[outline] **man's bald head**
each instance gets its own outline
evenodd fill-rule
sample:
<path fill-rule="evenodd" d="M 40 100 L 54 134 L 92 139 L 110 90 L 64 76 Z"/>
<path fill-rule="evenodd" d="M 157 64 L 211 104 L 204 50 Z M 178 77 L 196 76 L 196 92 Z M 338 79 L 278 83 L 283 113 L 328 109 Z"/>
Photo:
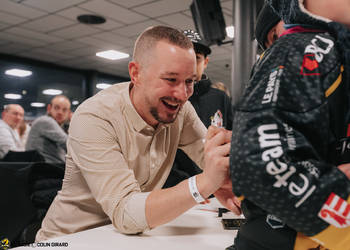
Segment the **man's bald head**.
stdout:
<path fill-rule="evenodd" d="M 18 104 L 10 104 L 6 105 L 3 112 L 2 113 L 2 117 L 3 121 L 7 123 L 12 129 L 17 129 L 21 122 L 22 122 L 24 115 L 24 109 Z"/>
<path fill-rule="evenodd" d="M 184 49 L 189 49 L 193 48 L 192 42 L 180 31 L 176 29 L 170 27 L 160 26 L 154 26 L 156 27 L 151 27 L 145 30 L 136 40 L 133 55 L 133 60 L 138 63 L 142 66 L 147 65 L 152 58 L 152 51 L 156 46 L 157 42 L 161 41 L 165 41 L 169 43 L 177 46 Z"/>
<path fill-rule="evenodd" d="M 69 118 L 71 103 L 67 96 L 61 95 L 57 95 L 59 96 L 56 96 L 52 99 L 50 104 L 48 104 L 47 109 L 47 113 L 53 118 L 57 121 L 57 123 L 61 125 L 64 122 Z"/>

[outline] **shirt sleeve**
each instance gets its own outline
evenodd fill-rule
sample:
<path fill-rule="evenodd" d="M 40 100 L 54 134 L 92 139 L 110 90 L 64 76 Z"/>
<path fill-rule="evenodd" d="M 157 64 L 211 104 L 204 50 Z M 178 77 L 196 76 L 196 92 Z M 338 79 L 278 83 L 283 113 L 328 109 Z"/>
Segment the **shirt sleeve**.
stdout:
<path fill-rule="evenodd" d="M 0 129 L 0 139 L 1 137 L 0 144 L 0 159 L 4 158 L 4 157 L 8 152 L 10 150 L 16 150 L 16 148 L 17 148 L 13 139 L 13 136 L 9 130 L 9 129 L 6 128 L 1 126 Z"/>
<path fill-rule="evenodd" d="M 56 121 L 50 118 L 40 121 L 41 124 L 38 124 L 38 128 L 39 126 L 43 132 L 42 135 L 43 136 L 52 141 L 54 141 L 54 142 L 65 150 L 67 150 L 66 146 L 67 138 L 68 137 L 66 133 L 64 131 L 58 124 Z"/>
<path fill-rule="evenodd" d="M 346 201 L 349 195 L 350 187 L 348 178 L 338 169 L 332 157 L 336 141 L 332 118 L 330 111 L 330 103 L 332 98 L 342 98 L 344 90 L 341 83 L 330 96 L 325 93 L 341 78 L 341 67 L 338 57 L 334 48 L 322 53 L 322 60 L 311 54 L 304 54 L 305 49 L 299 42 L 299 46 L 297 39 L 290 47 L 289 53 L 285 51 L 285 46 L 273 46 L 256 70 L 251 79 L 250 84 L 236 110 L 233 124 L 230 159 L 230 171 L 234 192 L 255 204 L 262 209 L 278 217 L 284 222 L 297 231 L 309 236 L 315 235 L 330 226 L 329 222 L 325 221 L 319 213 L 332 193 Z M 323 41 L 317 40 L 318 46 L 328 46 L 322 42 L 327 41 L 330 47 L 331 42 L 322 37 Z M 304 63 L 309 65 L 303 69 Z"/>
<path fill-rule="evenodd" d="M 74 162 L 78 165 L 95 199 L 101 206 L 104 212 L 108 215 L 114 226 L 117 230 L 123 233 L 132 234 L 142 232 L 149 228 L 145 216 L 145 203 L 148 193 L 142 193 L 139 185 L 134 175 L 133 170 L 129 168 L 121 150 L 116 133 L 112 125 L 108 121 L 94 115 L 86 113 L 80 113 L 75 115 L 71 123 L 68 142 L 68 150 L 72 157 Z"/>
<path fill-rule="evenodd" d="M 205 137 L 207 132 L 206 128 L 198 116 L 195 110 L 191 104 L 188 101 L 186 104 L 186 111 L 184 115 L 183 130 L 182 128 L 181 136 L 179 144 L 179 148 L 183 150 L 199 167 L 203 169 L 204 163 L 204 147 Z"/>

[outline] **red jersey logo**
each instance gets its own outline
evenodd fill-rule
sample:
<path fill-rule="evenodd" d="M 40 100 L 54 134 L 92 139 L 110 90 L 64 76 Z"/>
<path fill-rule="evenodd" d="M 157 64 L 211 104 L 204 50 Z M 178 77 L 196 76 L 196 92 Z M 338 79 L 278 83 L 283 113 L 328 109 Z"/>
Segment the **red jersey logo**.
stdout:
<path fill-rule="evenodd" d="M 300 74 L 303 75 L 320 75 L 319 71 L 317 70 L 319 66 L 319 64 L 317 60 L 315 59 L 315 55 L 313 54 L 305 54 L 304 57 L 303 62 L 301 67 L 301 71 Z"/>
<path fill-rule="evenodd" d="M 328 223 L 338 228 L 344 228 L 350 226 L 350 204 L 348 203 L 343 199 L 337 195 L 333 193 L 331 193 L 326 202 L 322 207 L 318 214 L 319 217 Z"/>

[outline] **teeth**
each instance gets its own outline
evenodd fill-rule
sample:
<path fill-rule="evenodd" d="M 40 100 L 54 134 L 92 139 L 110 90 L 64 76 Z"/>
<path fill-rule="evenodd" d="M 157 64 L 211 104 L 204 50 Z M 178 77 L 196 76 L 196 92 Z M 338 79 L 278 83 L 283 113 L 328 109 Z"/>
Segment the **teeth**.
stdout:
<path fill-rule="evenodd" d="M 179 104 L 171 104 L 168 102 L 164 102 L 170 106 L 175 107 L 179 106 L 177 105 Z"/>

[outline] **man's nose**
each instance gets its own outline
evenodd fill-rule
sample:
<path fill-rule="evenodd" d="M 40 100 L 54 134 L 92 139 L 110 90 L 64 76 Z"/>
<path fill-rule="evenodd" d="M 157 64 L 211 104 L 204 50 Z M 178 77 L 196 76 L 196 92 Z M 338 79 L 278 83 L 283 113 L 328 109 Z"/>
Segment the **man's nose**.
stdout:
<path fill-rule="evenodd" d="M 185 83 L 184 82 L 179 84 L 178 85 L 176 88 L 175 92 L 174 97 L 183 102 L 187 101 L 189 97 L 188 89 Z"/>

